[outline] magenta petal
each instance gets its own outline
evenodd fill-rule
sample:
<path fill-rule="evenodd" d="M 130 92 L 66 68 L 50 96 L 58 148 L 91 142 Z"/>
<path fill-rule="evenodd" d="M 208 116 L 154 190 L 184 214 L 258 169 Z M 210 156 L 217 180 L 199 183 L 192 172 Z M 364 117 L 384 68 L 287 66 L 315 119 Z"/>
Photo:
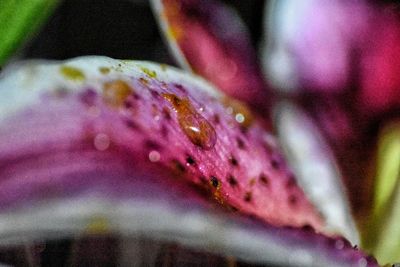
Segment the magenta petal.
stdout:
<path fill-rule="evenodd" d="M 319 215 L 308 201 L 303 192 L 297 185 L 280 152 L 275 146 L 273 137 L 264 131 L 256 121 L 251 124 L 242 125 L 241 121 L 246 114 L 232 114 L 230 103 L 221 104 L 223 97 L 203 81 L 164 66 L 141 62 L 118 61 L 106 58 L 87 57 L 58 64 L 34 64 L 23 67 L 3 79 L 1 87 L 4 103 L 1 108 L 0 146 L 1 182 L 0 204 L 5 207 L 34 197 L 43 196 L 43 189 L 50 195 L 59 196 L 81 191 L 90 192 L 98 187 L 111 191 L 111 186 L 122 187 L 111 178 L 116 169 L 125 170 L 123 163 L 139 173 L 163 173 L 167 176 L 185 180 L 203 190 L 223 206 L 256 216 L 274 225 L 302 226 L 308 224 L 323 232 L 323 223 Z M 112 173 L 89 179 L 81 179 L 82 174 L 101 171 Z M 106 74 L 101 73 L 104 68 L 108 70 Z"/>
<path fill-rule="evenodd" d="M 70 236 L 83 231 L 93 231 L 100 220 L 103 228 L 129 235 L 139 235 L 162 240 L 176 241 L 186 245 L 237 257 L 251 262 L 303 266 L 377 266 L 376 261 L 354 248 L 345 239 L 325 237 L 315 233 L 312 227 L 322 231 L 323 225 L 319 216 L 296 184 L 274 143 L 273 137 L 263 131 L 256 121 L 244 129 L 220 102 L 222 96 L 203 81 L 171 68 L 145 62 L 118 61 L 102 57 L 85 57 L 59 63 L 31 63 L 6 70 L 0 80 L 0 214 L 0 244 L 13 243 L 29 240 Z M 249 219 L 245 214 L 254 216 L 270 224 L 263 224 L 257 219 Z M 303 226 L 303 228 L 286 228 L 279 225 Z"/>
<path fill-rule="evenodd" d="M 264 109 L 269 107 L 263 80 L 255 55 L 248 36 L 247 30 L 234 10 L 218 1 L 210 0 L 154 0 L 153 5 L 163 31 L 175 56 L 184 68 L 190 69 L 209 80 L 226 93 L 231 96 Z"/>

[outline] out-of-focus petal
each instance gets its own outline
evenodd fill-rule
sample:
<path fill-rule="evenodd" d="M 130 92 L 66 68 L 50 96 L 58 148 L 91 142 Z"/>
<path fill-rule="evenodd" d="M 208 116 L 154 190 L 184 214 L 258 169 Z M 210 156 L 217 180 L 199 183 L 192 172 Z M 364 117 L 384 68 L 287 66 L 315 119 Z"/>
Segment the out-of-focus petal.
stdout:
<path fill-rule="evenodd" d="M 288 101 L 282 101 L 276 106 L 275 115 L 275 120 L 279 141 L 282 145 L 286 153 L 289 162 L 297 175 L 299 183 L 312 201 L 320 211 L 326 219 L 327 224 L 334 232 L 335 230 L 344 235 L 355 244 L 359 243 L 358 235 L 341 178 L 336 161 L 330 148 L 326 141 L 313 121 L 300 107 Z"/>
<path fill-rule="evenodd" d="M 288 0 L 284 1 L 272 1 L 266 20 L 268 43 L 264 50 L 263 57 L 266 76 L 273 81 L 277 88 L 282 89 L 290 98 L 299 103 L 313 119 L 332 150 L 340 168 L 341 173 L 349 193 L 354 212 L 362 217 L 369 208 L 372 180 L 370 173 L 377 133 L 386 120 L 398 117 L 400 109 L 400 81 L 396 75 L 400 67 L 398 42 L 400 34 L 400 22 L 398 10 L 387 4 L 368 1 L 321 1 L 313 0 L 301 1 Z"/>
<path fill-rule="evenodd" d="M 264 110 L 268 109 L 269 101 L 258 63 L 246 29 L 236 12 L 231 8 L 218 1 L 212 0 L 153 0 L 153 6 L 163 32 L 175 57 L 182 66 L 206 78 L 227 94 Z"/>
<path fill-rule="evenodd" d="M 327 1 L 309 0 L 303 1 L 285 0 L 283 1 L 271 1 L 265 21 L 267 42 L 263 50 L 263 61 L 265 74 L 278 88 L 287 92 L 295 92 L 303 94 L 313 93 L 354 98 L 355 110 L 366 118 L 373 118 L 387 112 L 400 109 L 400 93 L 397 89 L 400 85 L 400 80 L 397 74 L 400 68 L 400 49 L 398 45 L 400 38 L 400 18 L 398 9 L 390 5 L 367 1 L 343 0 Z"/>

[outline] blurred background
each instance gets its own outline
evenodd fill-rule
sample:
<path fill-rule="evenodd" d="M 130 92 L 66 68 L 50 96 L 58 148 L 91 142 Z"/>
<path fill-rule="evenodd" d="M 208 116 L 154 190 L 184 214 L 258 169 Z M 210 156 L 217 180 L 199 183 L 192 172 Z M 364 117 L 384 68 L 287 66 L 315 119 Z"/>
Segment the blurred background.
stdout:
<path fill-rule="evenodd" d="M 150 8 L 149 1 L 145 0 L 67 0 L 62 2 L 38 34 L 21 52 L 21 57 L 30 58 L 63 59 L 85 55 L 103 55 L 120 59 L 131 59 L 155 61 L 174 65 L 174 61 L 168 53 L 166 45 L 164 44 L 155 20 Z M 243 1 L 239 0 L 227 1 L 226 2 L 233 6 L 239 13 L 251 32 L 252 40 L 255 46 L 260 38 L 262 27 L 262 15 L 264 0 Z"/>

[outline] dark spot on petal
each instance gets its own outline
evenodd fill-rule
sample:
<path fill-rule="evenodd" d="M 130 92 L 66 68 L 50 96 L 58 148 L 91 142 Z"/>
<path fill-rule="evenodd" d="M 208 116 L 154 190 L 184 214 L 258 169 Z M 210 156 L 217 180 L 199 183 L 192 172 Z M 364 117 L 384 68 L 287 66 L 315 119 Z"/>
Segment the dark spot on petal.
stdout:
<path fill-rule="evenodd" d="M 219 124 L 220 122 L 220 118 L 218 114 L 214 114 L 213 118 L 213 122 L 216 124 Z"/>
<path fill-rule="evenodd" d="M 280 167 L 280 163 L 278 159 L 274 158 L 271 159 L 271 164 L 272 168 L 277 169 L 281 168 Z"/>
<path fill-rule="evenodd" d="M 254 186 L 256 182 L 256 180 L 257 179 L 253 178 L 248 181 L 248 182 L 250 186 Z"/>
<path fill-rule="evenodd" d="M 123 101 L 125 102 L 123 103 L 125 108 L 128 109 L 134 108 L 133 107 L 133 105 L 131 101 L 125 100 L 127 101 Z"/>
<path fill-rule="evenodd" d="M 160 150 L 162 148 L 159 143 L 155 142 L 157 141 L 149 140 L 145 140 L 145 147 L 151 150 Z"/>
<path fill-rule="evenodd" d="M 229 157 L 229 160 L 230 164 L 236 167 L 237 165 L 238 167 L 238 162 L 236 158 L 232 155 Z"/>
<path fill-rule="evenodd" d="M 162 113 L 164 117 L 166 120 L 170 120 L 171 118 L 171 116 L 169 108 L 165 107 L 163 107 Z"/>
<path fill-rule="evenodd" d="M 140 83 L 141 83 L 146 86 L 148 86 L 149 82 L 148 80 L 142 77 L 140 78 L 139 79 Z"/>
<path fill-rule="evenodd" d="M 207 185 L 208 183 L 208 181 L 206 177 L 204 176 L 200 176 L 199 179 L 202 184 Z"/>
<path fill-rule="evenodd" d="M 306 232 L 315 232 L 315 229 L 309 224 L 304 224 L 306 225 L 302 226 L 302 230 Z"/>
<path fill-rule="evenodd" d="M 186 171 L 185 167 L 179 160 L 175 159 L 174 159 L 171 161 L 174 169 L 178 174 L 182 174 Z"/>
<path fill-rule="evenodd" d="M 220 182 L 219 181 L 215 176 L 211 176 L 210 179 L 210 183 L 214 188 L 218 188 L 220 186 Z"/>
<path fill-rule="evenodd" d="M 160 97 L 158 96 L 160 95 L 157 91 L 153 90 L 149 89 L 151 90 L 149 90 L 151 94 L 154 98 Z"/>
<path fill-rule="evenodd" d="M 269 185 L 270 182 L 268 177 L 263 173 L 261 173 L 259 177 L 260 182 L 264 185 L 266 186 L 270 186 Z"/>
<path fill-rule="evenodd" d="M 236 138 L 238 139 L 236 139 L 238 147 L 243 150 L 245 149 L 245 144 L 243 140 L 239 137 Z"/>
<path fill-rule="evenodd" d="M 240 126 L 239 128 L 242 134 L 245 135 L 248 133 L 248 127 Z"/>
<path fill-rule="evenodd" d="M 295 195 L 290 195 L 288 199 L 290 205 L 292 205 L 292 206 L 297 204 L 298 199 L 297 198 Z"/>
<path fill-rule="evenodd" d="M 229 184 L 233 187 L 237 186 L 238 183 L 235 177 L 231 175 L 229 175 L 228 180 Z"/>
<path fill-rule="evenodd" d="M 134 93 L 133 96 L 134 99 L 136 100 L 140 100 L 141 98 L 138 94 Z"/>
<path fill-rule="evenodd" d="M 140 131 L 142 131 L 140 127 L 137 123 L 132 120 L 127 120 L 126 123 L 127 127 L 130 127 L 128 128 L 138 131 L 142 132 Z"/>
<path fill-rule="evenodd" d="M 244 201 L 249 202 L 253 201 L 252 200 L 252 193 L 250 192 L 246 192 L 244 197 Z"/>
<path fill-rule="evenodd" d="M 288 179 L 286 183 L 286 188 L 289 189 L 297 186 L 297 183 L 294 177 L 293 176 L 289 176 L 291 177 L 288 177 Z"/>
<path fill-rule="evenodd" d="M 93 89 L 88 89 L 86 90 L 80 94 L 80 98 L 83 103 L 88 106 L 93 106 L 95 103 L 96 98 L 97 94 Z"/>
<path fill-rule="evenodd" d="M 187 92 L 183 85 L 179 84 L 173 84 L 177 89 L 183 93 L 185 93 L 186 95 Z"/>
<path fill-rule="evenodd" d="M 188 155 L 186 158 L 186 163 L 190 165 L 195 165 L 196 163 L 192 156 Z"/>
<path fill-rule="evenodd" d="M 161 134 L 165 139 L 168 135 L 168 127 L 167 129 L 166 125 L 162 124 L 161 127 L 160 132 L 161 130 Z"/>
<path fill-rule="evenodd" d="M 225 204 L 225 205 L 228 209 L 229 211 L 233 212 L 237 212 L 238 210 L 239 209 L 231 205 Z"/>

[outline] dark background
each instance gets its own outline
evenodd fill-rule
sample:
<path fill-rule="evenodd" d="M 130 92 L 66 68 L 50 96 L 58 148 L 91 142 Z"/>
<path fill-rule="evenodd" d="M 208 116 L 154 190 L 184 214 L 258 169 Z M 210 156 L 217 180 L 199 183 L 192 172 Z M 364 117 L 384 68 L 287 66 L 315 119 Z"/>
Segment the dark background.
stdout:
<path fill-rule="evenodd" d="M 120 59 L 129 59 L 148 60 L 171 64 L 174 64 L 161 37 L 154 17 L 147 0 L 65 0 L 58 7 L 38 34 L 27 44 L 22 52 L 23 57 L 30 58 L 64 59 L 84 55 L 104 55 Z M 225 2 L 235 8 L 249 28 L 253 44 L 256 45 L 260 37 L 264 0 L 233 0 Z"/>

